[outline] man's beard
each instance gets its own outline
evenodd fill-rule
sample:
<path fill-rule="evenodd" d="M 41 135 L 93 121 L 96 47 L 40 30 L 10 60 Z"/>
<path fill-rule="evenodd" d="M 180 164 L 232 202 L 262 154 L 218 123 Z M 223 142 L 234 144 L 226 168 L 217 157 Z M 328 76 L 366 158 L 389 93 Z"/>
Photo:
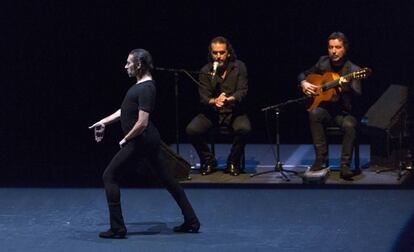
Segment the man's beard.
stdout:
<path fill-rule="evenodd" d="M 217 73 L 221 75 L 222 74 L 224 73 L 227 68 L 229 61 L 230 60 L 225 60 L 222 65 L 219 65 L 217 69 Z"/>
<path fill-rule="evenodd" d="M 129 77 L 136 77 L 137 75 L 137 71 L 135 69 L 131 68 L 129 68 L 128 70 L 127 68 L 127 73 Z"/>
<path fill-rule="evenodd" d="M 219 63 L 219 67 L 218 65 L 219 69 L 221 67 L 227 67 L 229 60 L 229 58 L 227 58 L 224 60 L 216 61 Z"/>

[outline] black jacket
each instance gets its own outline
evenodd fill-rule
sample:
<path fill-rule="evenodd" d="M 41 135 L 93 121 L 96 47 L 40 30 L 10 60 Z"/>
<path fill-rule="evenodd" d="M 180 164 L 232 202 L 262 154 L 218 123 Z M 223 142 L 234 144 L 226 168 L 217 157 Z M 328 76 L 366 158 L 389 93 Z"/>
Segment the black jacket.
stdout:
<path fill-rule="evenodd" d="M 199 87 L 200 103 L 202 104 L 204 112 L 210 112 L 215 111 L 215 107 L 209 104 L 208 101 L 212 98 L 219 97 L 220 93 L 225 92 L 227 96 L 234 96 L 237 101 L 230 106 L 223 109 L 235 113 L 242 113 L 245 109 L 243 105 L 244 104 L 248 89 L 248 83 L 247 70 L 245 65 L 241 60 L 237 60 L 229 63 L 226 69 L 227 73 L 224 79 L 221 79 L 217 74 L 213 79 L 210 73 L 212 70 L 212 63 L 208 63 L 201 69 L 201 73 L 199 77 L 200 86 Z"/>

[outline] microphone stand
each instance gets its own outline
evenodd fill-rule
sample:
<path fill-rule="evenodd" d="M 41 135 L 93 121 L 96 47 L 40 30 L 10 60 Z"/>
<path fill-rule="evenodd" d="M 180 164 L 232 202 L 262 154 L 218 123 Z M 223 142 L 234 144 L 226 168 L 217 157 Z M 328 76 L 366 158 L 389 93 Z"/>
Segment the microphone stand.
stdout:
<path fill-rule="evenodd" d="M 276 162 L 275 166 L 273 170 L 263 172 L 252 174 L 251 173 L 250 177 L 253 177 L 274 172 L 279 172 L 284 180 L 290 182 L 290 178 L 284 173 L 291 173 L 297 176 L 298 172 L 289 170 L 285 170 L 282 163 L 280 159 L 280 143 L 279 126 L 279 122 L 280 108 L 292 103 L 298 103 L 304 101 L 308 99 L 309 98 L 305 96 L 300 98 L 288 100 L 288 101 L 278 104 L 266 107 L 260 110 L 263 111 L 273 110 L 275 111 L 276 119 Z"/>
<path fill-rule="evenodd" d="M 178 100 L 179 94 L 178 89 L 179 77 L 179 73 L 184 73 L 188 76 L 198 85 L 200 85 L 198 81 L 193 78 L 190 73 L 195 74 L 207 74 L 209 73 L 204 73 L 197 71 L 191 71 L 183 69 L 166 68 L 160 67 L 156 67 L 155 70 L 161 71 L 172 72 L 174 75 L 174 86 L 175 92 L 174 90 L 175 98 L 175 132 L 176 152 L 178 154 L 180 154 L 179 143 L 180 138 L 179 135 L 179 109 Z"/>

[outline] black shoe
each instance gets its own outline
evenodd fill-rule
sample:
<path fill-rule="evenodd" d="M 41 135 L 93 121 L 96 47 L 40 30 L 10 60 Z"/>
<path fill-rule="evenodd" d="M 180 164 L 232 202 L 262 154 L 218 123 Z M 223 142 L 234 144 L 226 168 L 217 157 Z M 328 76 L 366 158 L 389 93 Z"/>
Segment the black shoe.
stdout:
<path fill-rule="evenodd" d="M 198 233 L 200 226 L 200 222 L 197 220 L 190 222 L 185 222 L 179 226 L 174 227 L 173 230 L 174 232 L 189 233 Z"/>
<path fill-rule="evenodd" d="M 227 166 L 227 170 L 226 168 L 225 173 L 228 173 L 233 176 L 238 176 L 240 174 L 240 170 L 238 166 L 238 165 L 231 163 L 230 162 Z"/>
<path fill-rule="evenodd" d="M 201 169 L 201 174 L 203 175 L 207 175 L 212 173 L 216 171 L 216 165 L 214 164 L 202 164 Z"/>
<path fill-rule="evenodd" d="M 354 175 L 355 174 L 351 171 L 349 166 L 347 165 L 342 165 L 341 168 L 340 174 L 340 178 L 346 180 L 351 180 Z"/>
<path fill-rule="evenodd" d="M 324 167 L 326 163 L 326 158 L 317 158 L 312 166 L 311 165 L 310 171 L 319 171 L 323 169 L 324 169 Z"/>
<path fill-rule="evenodd" d="M 126 228 L 121 228 L 116 230 L 110 229 L 107 231 L 99 233 L 99 237 L 101 238 L 112 239 L 122 239 L 126 238 L 126 234 L 127 232 Z"/>

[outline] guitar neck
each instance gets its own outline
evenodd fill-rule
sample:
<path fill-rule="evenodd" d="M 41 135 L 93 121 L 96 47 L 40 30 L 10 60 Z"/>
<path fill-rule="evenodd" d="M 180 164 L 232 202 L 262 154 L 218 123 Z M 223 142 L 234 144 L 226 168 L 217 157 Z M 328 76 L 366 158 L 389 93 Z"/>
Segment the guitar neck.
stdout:
<path fill-rule="evenodd" d="M 332 88 L 334 88 L 338 86 L 339 84 L 339 80 L 333 80 L 335 81 L 331 81 L 324 84 L 321 89 L 322 89 L 323 92 Z"/>
<path fill-rule="evenodd" d="M 323 85 L 321 89 L 323 90 L 321 91 L 325 91 L 329 89 L 334 88 L 338 86 L 339 86 L 340 82 L 339 84 L 339 79 L 338 79 L 336 80 L 335 80 L 328 82 Z M 355 78 L 353 78 L 353 73 L 351 73 L 346 75 L 345 75 L 342 77 L 350 81 Z"/>

